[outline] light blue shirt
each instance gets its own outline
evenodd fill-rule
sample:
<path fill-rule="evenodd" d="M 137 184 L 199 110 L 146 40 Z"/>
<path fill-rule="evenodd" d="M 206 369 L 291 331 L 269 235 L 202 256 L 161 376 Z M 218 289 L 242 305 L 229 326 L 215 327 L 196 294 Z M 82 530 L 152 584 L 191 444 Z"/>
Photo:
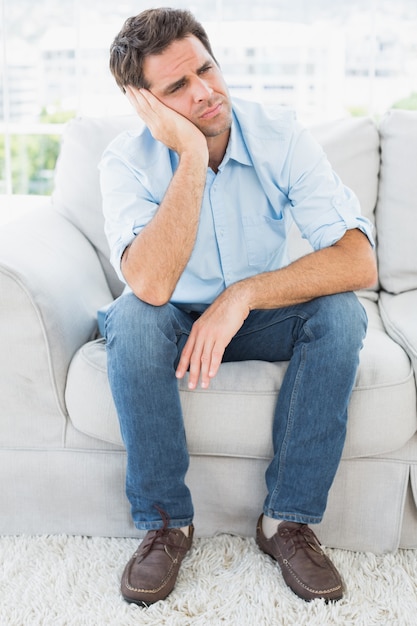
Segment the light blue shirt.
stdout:
<path fill-rule="evenodd" d="M 287 235 L 293 219 L 314 250 L 330 246 L 340 239 L 348 229 L 360 228 L 372 242 L 372 225 L 360 213 L 359 203 L 353 192 L 345 186 L 333 171 L 321 147 L 295 119 L 293 112 L 280 107 L 266 108 L 256 103 L 234 100 L 231 133 L 227 149 L 217 174 L 208 168 L 197 237 L 192 254 L 170 300 L 185 309 L 203 310 L 230 284 L 256 274 L 281 268 L 288 264 Z M 123 251 L 156 213 L 178 164 L 178 155 L 153 138 L 145 126 L 139 131 L 122 133 L 107 147 L 100 165 L 105 229 L 111 252 L 111 261 L 119 277 L 125 282 L 119 266 Z"/>

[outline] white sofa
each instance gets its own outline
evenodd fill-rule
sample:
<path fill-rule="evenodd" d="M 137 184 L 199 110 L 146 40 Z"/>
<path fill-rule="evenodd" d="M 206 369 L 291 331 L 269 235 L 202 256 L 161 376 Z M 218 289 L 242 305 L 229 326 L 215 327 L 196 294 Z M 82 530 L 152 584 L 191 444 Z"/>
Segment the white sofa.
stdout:
<path fill-rule="evenodd" d="M 97 333 L 97 310 L 118 295 L 122 288 L 108 262 L 108 250 L 104 235 L 97 166 L 103 148 L 120 131 L 140 123 L 133 115 L 108 119 L 77 119 L 69 123 L 62 143 L 52 203 L 0 228 L 0 534 L 35 534 L 58 533 L 115 536 L 140 536 L 131 521 L 128 503 L 124 493 L 125 453 L 107 380 L 105 345 Z M 364 214 L 376 223 L 380 285 L 360 294 L 369 316 L 369 328 L 349 409 L 348 433 L 343 458 L 330 494 L 325 518 L 316 530 L 324 545 L 380 553 L 403 547 L 417 547 L 417 426 L 415 374 L 417 363 L 417 113 L 389 111 L 378 128 L 367 118 L 348 119 L 314 128 L 313 132 L 323 145 L 337 173 L 360 197 Z M 194 495 L 196 532 L 203 536 L 223 531 L 252 536 L 265 494 L 264 472 L 271 456 L 271 417 L 286 363 L 249 362 L 223 365 L 210 390 L 191 392 L 180 382 L 191 461 L 187 480 Z M 293 242 L 294 256 L 308 249 L 294 231 Z"/>

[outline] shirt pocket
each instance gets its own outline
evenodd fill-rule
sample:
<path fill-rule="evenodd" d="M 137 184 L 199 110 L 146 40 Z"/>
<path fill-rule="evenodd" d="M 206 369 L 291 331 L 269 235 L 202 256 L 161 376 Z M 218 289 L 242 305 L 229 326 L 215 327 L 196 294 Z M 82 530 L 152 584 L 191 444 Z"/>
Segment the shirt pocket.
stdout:
<path fill-rule="evenodd" d="M 247 251 L 248 263 L 251 266 L 264 266 L 280 251 L 285 240 L 285 227 L 283 215 L 272 217 L 268 215 L 258 215 L 242 216 L 244 237 Z"/>

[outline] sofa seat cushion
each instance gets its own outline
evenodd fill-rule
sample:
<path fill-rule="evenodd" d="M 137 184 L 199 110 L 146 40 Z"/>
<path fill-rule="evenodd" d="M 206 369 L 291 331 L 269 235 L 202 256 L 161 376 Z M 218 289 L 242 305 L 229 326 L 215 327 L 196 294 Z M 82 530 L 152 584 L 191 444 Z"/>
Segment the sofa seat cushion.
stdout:
<path fill-rule="evenodd" d="M 272 454 L 271 434 L 273 415 L 277 395 L 288 363 L 249 362 L 225 363 L 207 390 L 188 391 L 186 378 L 179 383 L 189 450 L 192 455 L 215 455 L 269 459 Z M 416 431 L 416 395 L 413 375 L 408 356 L 384 331 L 376 303 L 363 298 L 369 320 L 369 330 L 361 356 L 360 366 L 349 410 L 348 434 L 344 454 L 345 458 L 374 455 L 397 449 L 406 443 Z M 101 339 L 85 344 L 74 357 L 68 375 L 66 391 L 67 407 L 73 426 L 84 434 L 112 443 L 122 445 L 117 415 L 107 380 L 105 342 Z"/>

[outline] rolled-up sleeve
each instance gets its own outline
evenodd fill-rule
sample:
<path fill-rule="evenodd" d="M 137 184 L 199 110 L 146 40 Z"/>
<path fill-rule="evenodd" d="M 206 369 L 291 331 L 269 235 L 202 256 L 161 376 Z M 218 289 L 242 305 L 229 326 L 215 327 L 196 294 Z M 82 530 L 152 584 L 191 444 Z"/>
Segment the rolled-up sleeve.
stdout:
<path fill-rule="evenodd" d="M 298 226 L 303 237 L 308 240 L 315 250 L 330 246 L 337 242 L 350 229 L 360 229 L 368 238 L 373 247 L 373 227 L 369 220 L 362 216 L 358 198 L 351 189 L 344 185 L 332 168 L 322 148 L 307 130 L 301 129 L 299 133 L 295 135 L 288 157 L 286 165 L 286 172 L 288 188 L 287 192 L 293 218 Z"/>

